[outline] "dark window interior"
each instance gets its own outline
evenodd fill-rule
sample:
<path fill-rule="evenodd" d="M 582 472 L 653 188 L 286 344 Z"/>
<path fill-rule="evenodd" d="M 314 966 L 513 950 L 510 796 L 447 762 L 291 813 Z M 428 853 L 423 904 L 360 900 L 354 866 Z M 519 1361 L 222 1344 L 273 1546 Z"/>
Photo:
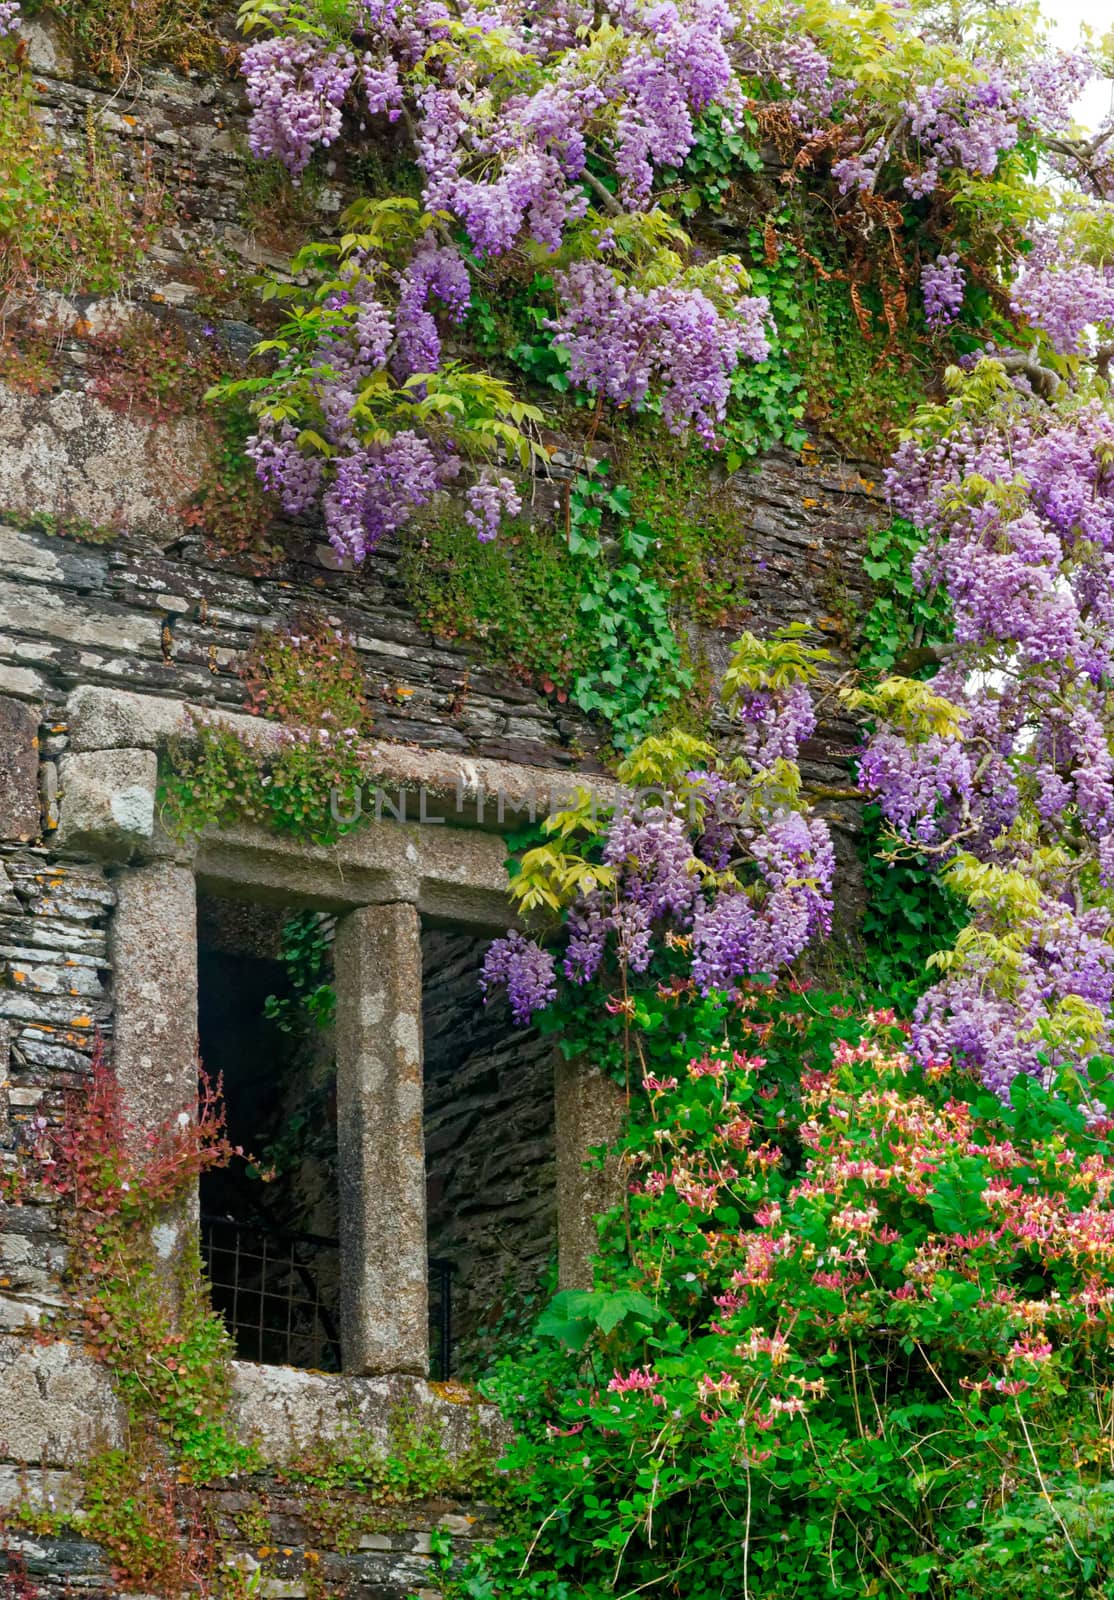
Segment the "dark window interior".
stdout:
<path fill-rule="evenodd" d="M 227 1168 L 203 1174 L 200 1189 L 202 1251 L 215 1305 L 224 1316 L 242 1360 L 339 1370 L 335 1067 L 331 1027 L 321 1027 L 300 1001 L 283 954 L 294 914 L 288 909 L 202 897 L 198 912 L 199 1034 L 201 1061 L 210 1078 L 222 1080 L 229 1139 L 244 1150 Z M 327 936 L 329 921 L 316 919 Z"/>
<path fill-rule="evenodd" d="M 230 1142 L 243 1150 L 227 1168 L 203 1175 L 200 1187 L 202 1253 L 215 1305 L 225 1318 L 241 1360 L 340 1371 L 336 1068 L 332 1021 L 304 1000 L 320 984 L 331 986 L 332 919 L 323 914 L 202 894 L 198 909 L 199 1041 L 204 1070 L 222 1082 Z M 463 928 L 432 926 L 423 931 L 423 1012 L 431 1353 L 434 1376 L 476 1375 L 507 1333 L 533 1318 L 555 1250 L 555 1179 L 551 1045 L 532 1031 L 514 1028 L 504 1002 L 485 1007 L 478 980 L 488 937 Z M 316 942 L 324 948 L 321 969 L 309 985 L 293 951 Z"/>
<path fill-rule="evenodd" d="M 468 1377 L 482 1372 L 507 1337 L 533 1321 L 556 1250 L 554 1114 L 552 1044 L 532 1030 L 516 1028 L 501 997 L 486 1007 L 478 979 L 490 936 L 459 927 L 429 925 L 423 929 L 423 1030 L 428 1228 L 430 1256 L 452 1263 L 453 1369 Z"/>

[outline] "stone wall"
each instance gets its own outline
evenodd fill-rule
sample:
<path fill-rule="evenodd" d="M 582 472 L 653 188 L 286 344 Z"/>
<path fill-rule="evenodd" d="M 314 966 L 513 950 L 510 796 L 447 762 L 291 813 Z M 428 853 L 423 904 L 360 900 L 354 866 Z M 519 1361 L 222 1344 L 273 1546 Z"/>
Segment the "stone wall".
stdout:
<path fill-rule="evenodd" d="M 456 1263 L 453 1281 L 454 1329 L 460 1359 L 467 1363 L 478 1336 L 512 1314 L 516 1296 L 535 1291 L 557 1249 L 553 1045 L 534 1031 L 514 1028 L 505 1001 L 485 1008 L 478 980 L 487 940 L 465 932 L 430 928 L 423 937 L 423 1020 L 426 1085 L 426 1145 L 430 1253 Z"/>
<path fill-rule="evenodd" d="M 590 765 L 598 737 L 583 716 L 484 664 L 482 653 L 424 635 L 406 601 L 397 549 L 388 544 L 358 573 L 344 572 L 315 525 L 283 530 L 293 555 L 263 578 L 211 556 L 181 514 L 205 456 L 204 427 L 195 417 L 150 413 L 123 393 L 106 400 L 97 365 L 107 340 L 139 309 L 219 345 L 232 360 L 250 348 L 258 302 L 241 290 L 247 273 L 286 260 L 260 233 L 248 196 L 253 168 L 246 156 L 245 107 L 237 82 L 147 69 L 121 89 L 76 79 L 49 24 L 35 21 L 27 31 L 44 124 L 76 164 L 84 157 L 90 123 L 97 128 L 104 159 L 133 194 L 153 184 L 166 190 L 165 222 L 123 299 L 56 294 L 38 308 L 48 317 L 57 388 L 35 396 L 0 390 L 0 526 L 0 673 L 0 690 L 41 702 L 53 716 L 60 692 L 81 681 L 117 685 L 230 706 L 243 699 L 235 667 L 258 627 L 271 627 L 307 606 L 326 612 L 357 639 L 381 736 L 443 750 L 546 765 Z M 748 626 L 810 620 L 838 650 L 865 593 L 859 554 L 864 525 L 879 516 L 874 468 L 840 459 L 820 443 L 796 456 L 781 449 L 730 479 L 727 495 L 750 566 Z M 22 530 L 45 512 L 64 528 L 78 520 L 116 530 L 111 546 L 96 550 Z M 340 149 L 309 224 L 328 231 L 349 189 Z M 697 643 L 716 672 L 725 660 L 733 631 L 701 630 Z M 538 516 L 548 515 L 553 498 L 543 481 L 532 501 Z M 553 469 L 559 477 L 573 462 L 557 448 Z"/>
<path fill-rule="evenodd" d="M 368 1381 L 354 1390 L 351 1381 L 233 1363 L 234 1411 L 243 1433 L 256 1439 L 269 1467 L 228 1481 L 177 1492 L 183 1543 L 197 1553 L 199 1582 L 186 1593 L 234 1593 L 202 1556 L 202 1529 L 224 1567 L 238 1570 L 266 1600 L 296 1600 L 314 1596 L 337 1600 L 434 1600 L 438 1590 L 428 1586 L 433 1538 L 448 1535 L 459 1560 L 493 1534 L 495 1512 L 485 1503 L 443 1494 L 401 1504 L 388 1495 L 330 1489 L 320 1478 L 323 1444 L 363 1451 L 389 1448 L 390 1418 L 400 1405 L 432 1424 L 450 1450 L 462 1454 L 480 1437 L 502 1438 L 493 1408 L 477 1406 L 468 1391 L 452 1384 L 417 1388 L 403 1380 Z M 16 1600 L 70 1600 L 76 1592 L 100 1600 L 121 1594 L 111 1555 L 95 1542 L 53 1525 L 85 1504 L 85 1469 L 93 1452 L 119 1447 L 126 1436 L 120 1411 L 100 1367 L 63 1340 L 38 1349 L 0 1335 L 0 1371 L 6 1402 L 0 1471 L 0 1504 L 20 1510 L 18 1521 L 0 1521 L 0 1591 Z M 171 1494 L 167 1471 L 152 1457 L 149 1467 L 154 1496 Z M 314 1487 L 303 1476 L 315 1468 L 320 1480 Z"/>
<path fill-rule="evenodd" d="M 115 892 L 105 872 L 89 863 L 61 862 L 34 845 L 0 847 L 0 1063 L 5 1068 L 0 1109 L 0 1173 L 35 1165 L 32 1152 L 60 1121 L 66 1096 L 85 1085 L 97 1033 L 112 1034 L 107 938 Z M 106 1370 L 75 1342 L 74 1312 L 64 1281 L 67 1253 L 64 1212 L 53 1196 L 33 1184 L 15 1203 L 0 1203 L 0 1506 L 61 1512 L 81 1507 L 84 1466 L 96 1452 L 122 1445 L 124 1421 Z M 220 1537 L 222 1556 L 246 1572 L 262 1568 L 261 1596 L 331 1595 L 361 1600 L 398 1600 L 425 1589 L 433 1531 L 449 1534 L 460 1557 L 491 1530 L 490 1510 L 453 1498 L 386 1506 L 359 1494 L 310 1492 L 285 1477 L 264 1473 L 186 1496 L 186 1505 Z M 234 1375 L 239 1432 L 257 1441 L 267 1459 L 279 1465 L 310 1443 L 355 1428 L 383 1445 L 398 1408 L 433 1425 L 451 1452 L 465 1449 L 475 1434 L 497 1434 L 498 1418 L 459 1385 L 427 1385 L 419 1380 L 331 1380 L 287 1369 L 262 1369 L 235 1364 Z M 61 1600 L 77 1590 L 92 1597 L 116 1595 L 110 1556 L 91 1542 L 68 1533 L 28 1531 L 15 1523 L 5 1530 L 0 1510 L 0 1592 Z"/>
<path fill-rule="evenodd" d="M 461 1560 L 491 1538 L 495 1525 L 491 1507 L 450 1500 L 434 1500 L 400 1511 L 372 1510 L 360 1517 L 357 1505 L 311 1503 L 273 1480 L 258 1479 L 223 1488 L 199 1491 L 195 1511 L 217 1530 L 228 1563 L 247 1583 L 255 1579 L 260 1600 L 301 1600 L 321 1596 L 355 1600 L 437 1600 L 441 1589 L 430 1587 L 430 1556 L 434 1535 L 448 1536 Z M 11 1532 L 0 1546 L 11 1600 L 70 1600 L 78 1593 L 93 1600 L 125 1600 L 103 1548 L 87 1539 Z M 22 1493 L 46 1503 L 63 1504 L 67 1481 L 64 1475 L 31 1473 L 16 1479 Z M 353 1531 L 342 1552 L 327 1547 L 336 1537 L 334 1519 L 351 1519 L 362 1531 Z M 259 1542 L 245 1540 L 243 1528 L 249 1527 Z"/>
<path fill-rule="evenodd" d="M 360 655 L 379 739 L 411 750 L 418 775 L 426 756 L 461 767 L 491 759 L 559 772 L 598 772 L 599 733 L 565 705 L 484 662 L 482 650 L 429 637 L 409 607 L 397 548 L 387 544 L 361 572 L 345 571 L 315 525 L 283 530 L 287 555 L 261 576 L 249 562 L 214 555 L 183 512 L 207 459 L 206 423 L 106 393 L 98 362 L 138 310 L 236 356 L 254 341 L 244 274 L 284 260 L 275 240 L 252 225 L 242 97 L 235 81 L 146 69 L 121 89 L 78 78 L 49 25 L 34 21 L 27 31 L 43 125 L 77 163 L 94 126 L 105 162 L 133 192 L 162 187 L 164 224 L 123 298 L 90 297 L 78 284 L 29 310 L 50 346 L 54 385 L 37 394 L 0 389 L 0 1172 L 59 1120 L 66 1095 L 85 1084 L 98 1033 L 112 1043 L 114 986 L 108 948 L 119 868 L 137 839 L 152 834 L 151 799 L 116 860 L 95 858 L 88 831 L 56 832 L 73 745 L 70 694 L 85 685 L 236 711 L 244 699 L 237 668 L 256 633 L 312 608 L 352 635 Z M 553 1253 L 555 1179 L 551 1056 L 541 1040 L 509 1032 L 505 1016 L 482 1011 L 475 987 L 479 943 L 442 920 L 427 927 L 425 948 L 426 1116 L 432 1250 L 465 1261 L 458 1286 L 460 1330 L 469 1335 L 497 1308 L 505 1284 L 528 1287 Z M 0 1503 L 78 1494 L 77 1471 L 92 1450 L 122 1439 L 122 1421 L 104 1371 L 74 1343 L 64 1287 L 65 1235 L 56 1205 L 37 1192 L 0 1213 Z M 781 449 L 728 485 L 751 570 L 750 627 L 813 620 L 837 651 L 864 596 L 859 554 L 864 526 L 879 515 L 871 471 L 817 446 L 797 456 Z M 275 1478 L 208 1491 L 207 1505 L 243 1564 L 265 1563 L 264 1596 L 350 1593 L 364 1600 L 399 1600 L 424 1580 L 431 1528 L 443 1526 L 465 1545 L 484 1530 L 485 1508 L 443 1504 L 370 1511 L 347 1555 L 323 1549 L 319 1521 Z M 241 1413 L 266 1427 L 275 1459 L 294 1424 L 319 1433 L 355 1402 L 379 1429 L 398 1402 L 420 1405 L 456 1448 L 468 1423 L 492 1432 L 498 1421 L 469 1394 L 408 1379 L 397 1392 L 376 1379 L 332 1380 L 245 1367 L 236 1374 Z M 105 1555 L 80 1539 L 7 1535 L 13 1572 L 26 1571 L 31 1594 L 116 1593 Z M 838 726 L 809 750 L 815 771 L 841 780 Z M 343 163 L 317 198 L 318 224 L 327 229 L 344 199 Z M 733 634 L 703 629 L 693 641 L 718 673 Z M 105 739 L 136 750 L 140 771 L 154 766 L 150 741 Z M 304 865 L 307 904 L 324 867 L 316 859 Z M 535 504 L 544 516 L 554 497 L 543 483 Z"/>

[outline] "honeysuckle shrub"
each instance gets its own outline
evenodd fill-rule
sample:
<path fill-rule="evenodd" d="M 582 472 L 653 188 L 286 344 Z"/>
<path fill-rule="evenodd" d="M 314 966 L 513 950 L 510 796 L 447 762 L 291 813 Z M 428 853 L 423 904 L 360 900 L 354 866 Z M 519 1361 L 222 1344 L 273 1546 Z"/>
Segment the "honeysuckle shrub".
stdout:
<path fill-rule="evenodd" d="M 927 1595 L 967 1600 L 993 1595 L 1108 1596 L 1114 1576 L 1110 1539 L 1114 1300 L 1114 1149 L 1110 1130 L 1022 1076 L 1006 1105 L 965 1073 L 919 1066 L 891 1012 L 856 1013 L 820 993 L 751 987 L 699 1014 L 672 1073 L 649 1073 L 632 1089 L 630 1119 L 616 1150 L 624 1198 L 602 1221 L 595 1289 L 559 1294 L 537 1326 L 533 1349 L 502 1367 L 495 1390 L 516 1427 L 517 1504 L 506 1539 L 462 1583 L 473 1598 L 682 1595 L 688 1600 Z"/>

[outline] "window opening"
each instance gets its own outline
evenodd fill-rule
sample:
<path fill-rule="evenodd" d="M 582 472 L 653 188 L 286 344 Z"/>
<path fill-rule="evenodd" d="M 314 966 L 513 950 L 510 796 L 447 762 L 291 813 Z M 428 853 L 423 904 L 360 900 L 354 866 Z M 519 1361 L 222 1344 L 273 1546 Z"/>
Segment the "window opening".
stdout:
<path fill-rule="evenodd" d="M 209 1076 L 222 1079 L 230 1142 L 245 1151 L 225 1168 L 204 1174 L 200 1186 L 201 1253 L 214 1304 L 226 1321 L 240 1360 L 341 1371 L 336 1079 L 332 950 L 335 922 L 330 914 L 200 894 L 198 900 L 198 1027 L 201 1059 Z M 446 1379 L 452 1372 L 456 1260 L 438 1249 L 429 1260 L 429 1327 L 432 1376 Z"/>
<path fill-rule="evenodd" d="M 331 953 L 332 919 L 326 914 L 202 896 L 198 900 L 198 1004 L 200 1056 L 209 1076 L 222 1078 L 230 1141 L 245 1151 L 226 1168 L 204 1174 L 200 1183 L 201 1251 L 215 1307 L 223 1314 L 241 1360 L 340 1371 L 339 1310 L 340 1274 L 337 1223 L 336 1078 L 332 1022 Z"/>
<path fill-rule="evenodd" d="M 455 1369 L 465 1376 L 480 1375 L 507 1336 L 523 1329 L 523 1311 L 538 1294 L 556 1250 L 556 1180 L 552 1044 L 532 1030 L 515 1028 L 503 997 L 486 1007 L 478 981 L 490 934 L 428 922 L 423 925 L 423 1038 L 428 1237 L 432 1257 L 452 1262 L 452 1356 Z M 434 1282 L 431 1277 L 431 1305 L 436 1316 Z"/>

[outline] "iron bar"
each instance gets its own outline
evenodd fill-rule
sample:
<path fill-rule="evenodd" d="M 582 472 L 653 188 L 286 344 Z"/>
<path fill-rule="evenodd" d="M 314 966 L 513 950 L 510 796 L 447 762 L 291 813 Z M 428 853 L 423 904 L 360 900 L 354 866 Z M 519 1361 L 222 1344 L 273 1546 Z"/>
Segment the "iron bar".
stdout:
<path fill-rule="evenodd" d="M 201 1214 L 201 1254 L 214 1305 L 222 1314 L 241 1358 L 261 1363 L 342 1370 L 336 1301 L 339 1291 L 339 1240 L 324 1235 L 280 1229 L 227 1217 Z M 442 1381 L 450 1377 L 452 1350 L 452 1261 L 436 1257 L 429 1260 L 433 1369 Z"/>

